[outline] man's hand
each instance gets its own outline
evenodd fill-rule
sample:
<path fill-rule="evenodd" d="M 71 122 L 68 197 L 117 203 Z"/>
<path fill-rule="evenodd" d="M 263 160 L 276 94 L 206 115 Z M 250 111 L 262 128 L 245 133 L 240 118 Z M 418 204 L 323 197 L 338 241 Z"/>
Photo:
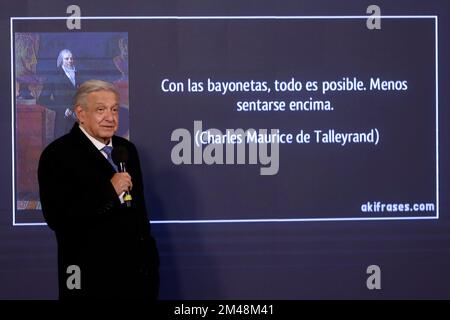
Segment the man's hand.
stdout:
<path fill-rule="evenodd" d="M 118 196 L 120 196 L 123 192 L 132 190 L 132 185 L 131 176 L 126 172 L 122 172 L 124 173 L 115 173 L 111 180 L 111 182 Z"/>
<path fill-rule="evenodd" d="M 67 108 L 66 108 L 65 112 L 64 116 L 65 114 L 65 118 L 67 118 L 72 117 L 73 111 L 71 109 Z"/>

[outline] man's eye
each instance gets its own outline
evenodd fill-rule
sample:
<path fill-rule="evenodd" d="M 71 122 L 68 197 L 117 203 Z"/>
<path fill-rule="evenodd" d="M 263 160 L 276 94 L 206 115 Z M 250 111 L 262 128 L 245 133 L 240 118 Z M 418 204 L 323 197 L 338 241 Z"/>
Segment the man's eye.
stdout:
<path fill-rule="evenodd" d="M 102 112 L 100 113 L 104 112 L 104 108 L 99 108 L 98 107 L 97 112 Z"/>

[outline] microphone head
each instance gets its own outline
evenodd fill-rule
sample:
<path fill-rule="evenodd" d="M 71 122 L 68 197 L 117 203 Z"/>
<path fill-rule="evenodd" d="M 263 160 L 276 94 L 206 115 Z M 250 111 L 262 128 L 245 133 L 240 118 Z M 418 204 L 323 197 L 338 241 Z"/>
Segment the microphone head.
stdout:
<path fill-rule="evenodd" d="M 126 147 L 122 146 L 118 145 L 120 146 L 114 146 L 111 155 L 112 159 L 115 164 L 118 165 L 121 163 L 126 163 L 128 160 L 128 149 L 127 151 Z"/>

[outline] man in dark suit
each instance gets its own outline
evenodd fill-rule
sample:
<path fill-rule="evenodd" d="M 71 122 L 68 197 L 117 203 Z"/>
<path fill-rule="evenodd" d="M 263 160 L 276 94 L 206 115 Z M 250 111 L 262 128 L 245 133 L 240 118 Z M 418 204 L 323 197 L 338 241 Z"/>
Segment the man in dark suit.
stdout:
<path fill-rule="evenodd" d="M 118 127 L 119 94 L 112 84 L 98 80 L 91 80 L 82 84 L 76 93 L 74 110 L 79 120 L 69 133 L 51 143 L 42 153 L 39 164 L 38 176 L 43 214 L 50 228 L 55 231 L 58 247 L 59 298 L 131 298 L 156 299 L 159 287 L 159 261 L 155 242 L 150 233 L 150 227 L 146 211 L 143 190 L 143 182 L 137 150 L 133 144 L 127 140 L 113 135 Z M 126 166 L 127 172 L 117 172 L 110 160 L 110 147 L 125 150 L 128 155 Z M 80 272 L 81 285 L 79 289 L 70 285 L 72 273 L 78 268 Z M 123 201 L 127 191 L 132 197 L 130 208 Z"/>
<path fill-rule="evenodd" d="M 55 139 L 69 132 L 71 128 L 76 120 L 76 117 L 72 109 L 73 99 L 77 89 L 81 83 L 82 79 L 75 65 L 74 58 L 71 51 L 67 49 L 62 49 L 59 54 L 56 62 L 57 70 L 49 75 L 43 89 L 38 102 L 52 110 L 55 111 L 54 134 Z"/>

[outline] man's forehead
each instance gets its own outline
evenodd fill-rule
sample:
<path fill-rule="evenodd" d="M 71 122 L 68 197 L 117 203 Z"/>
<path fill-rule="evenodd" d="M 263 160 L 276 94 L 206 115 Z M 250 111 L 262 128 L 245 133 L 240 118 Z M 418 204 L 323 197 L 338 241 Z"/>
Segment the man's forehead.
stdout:
<path fill-rule="evenodd" d="M 93 106 L 98 107 L 118 107 L 119 105 L 120 104 L 116 101 L 109 101 L 111 102 L 105 101 L 98 101 L 94 103 L 93 102 Z"/>
<path fill-rule="evenodd" d="M 98 104 L 102 104 L 109 103 L 118 104 L 118 99 L 119 97 L 112 91 L 105 90 L 101 90 L 99 91 L 95 91 L 88 94 L 88 99 L 92 101 L 93 103 Z"/>

